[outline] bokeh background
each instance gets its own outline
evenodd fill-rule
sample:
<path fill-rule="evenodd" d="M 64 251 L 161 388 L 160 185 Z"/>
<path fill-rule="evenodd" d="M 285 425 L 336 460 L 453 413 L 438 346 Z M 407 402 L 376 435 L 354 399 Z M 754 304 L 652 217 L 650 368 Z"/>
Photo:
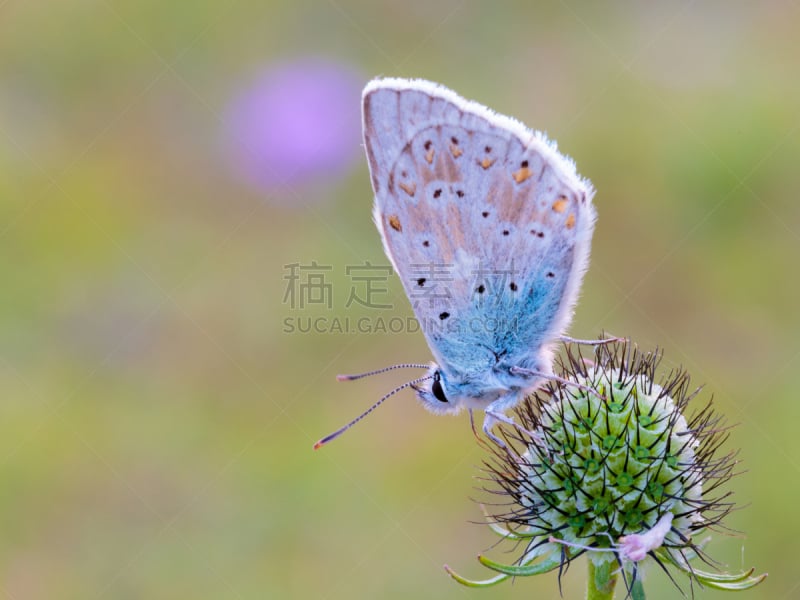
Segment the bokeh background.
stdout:
<path fill-rule="evenodd" d="M 379 320 L 412 315 L 396 278 L 373 277 L 374 301 L 391 308 L 363 307 L 364 271 L 347 267 L 388 265 L 370 217 L 371 189 L 360 143 L 360 88 L 374 75 L 427 77 L 548 133 L 596 185 L 599 216 L 589 270 L 571 334 L 586 337 L 607 330 L 665 350 L 665 367 L 685 365 L 734 424 L 730 448 L 741 447 L 742 473 L 731 486 L 743 507 L 727 523 L 748 537 L 715 537 L 709 551 L 733 568 L 754 565 L 772 576 L 746 598 L 799 598 L 800 460 L 798 373 L 800 369 L 800 202 L 800 4 L 797 0 L 688 2 L 473 2 L 462 0 L 393 2 L 368 0 L 176 2 L 148 0 L 0 1 L 0 594 L 4 598 L 558 598 L 552 574 L 483 591 L 462 589 L 444 574 L 444 562 L 470 577 L 488 575 L 474 559 L 494 542 L 472 498 L 482 457 L 464 418 L 435 417 L 403 393 L 327 448 L 313 453 L 311 443 L 356 415 L 406 374 L 337 385 L 333 375 L 430 357 L 421 333 L 382 331 Z M 647 577 L 648 598 L 676 598 L 675 590 L 655 567 Z M 577 564 L 564 578 L 564 598 L 582 597 L 584 572 Z M 338 333 L 332 319 L 363 318 L 375 331 Z M 312 316 L 321 332 L 288 331 Z M 722 598 L 707 589 L 697 597 Z"/>

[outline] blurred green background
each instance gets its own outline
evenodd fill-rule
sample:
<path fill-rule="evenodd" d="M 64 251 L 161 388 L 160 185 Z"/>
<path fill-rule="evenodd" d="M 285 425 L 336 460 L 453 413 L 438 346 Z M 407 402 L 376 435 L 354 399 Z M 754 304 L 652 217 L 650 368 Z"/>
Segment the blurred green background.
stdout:
<path fill-rule="evenodd" d="M 666 350 L 665 367 L 685 365 L 736 427 L 729 448 L 741 447 L 742 473 L 730 487 L 744 509 L 727 521 L 748 538 L 716 536 L 709 552 L 734 568 L 753 565 L 772 576 L 746 598 L 800 598 L 800 572 L 792 563 L 800 550 L 798 418 L 800 202 L 800 4 L 795 0 L 760 2 L 508 2 L 426 1 L 210 2 L 0 0 L 0 385 L 0 595 L 7 598 L 558 598 L 556 576 L 548 575 L 482 591 L 462 589 L 444 574 L 444 562 L 470 577 L 487 575 L 474 558 L 495 542 L 473 501 L 481 455 L 464 418 L 430 416 L 405 392 L 323 451 L 312 452 L 312 442 L 354 417 L 406 374 L 337 385 L 333 375 L 431 357 L 421 333 L 286 333 L 285 319 L 411 316 L 411 309 L 394 277 L 381 310 L 346 303 L 353 284 L 347 266 L 387 264 L 371 219 L 371 189 L 358 138 L 344 134 L 332 153 L 340 162 L 279 183 L 247 180 L 231 161 L 231 102 L 273 66 L 321 58 L 354 76 L 353 108 L 358 111 L 358 88 L 375 75 L 427 77 L 548 133 L 596 185 L 599 217 L 590 268 L 570 333 L 587 338 L 605 329 Z M 287 264 L 328 265 L 332 306 L 291 304 Z M 645 580 L 650 598 L 679 596 L 655 567 Z M 584 566 L 576 564 L 564 579 L 564 598 L 582 597 Z M 721 598 L 723 594 L 703 589 L 697 597 Z"/>

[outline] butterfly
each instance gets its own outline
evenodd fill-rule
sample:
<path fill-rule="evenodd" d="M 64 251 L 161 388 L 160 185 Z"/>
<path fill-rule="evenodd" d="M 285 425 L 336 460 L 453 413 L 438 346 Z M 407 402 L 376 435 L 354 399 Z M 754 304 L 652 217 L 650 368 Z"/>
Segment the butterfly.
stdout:
<path fill-rule="evenodd" d="M 464 409 L 484 409 L 483 429 L 487 436 L 500 443 L 491 430 L 498 421 L 514 423 L 505 413 L 544 381 L 558 378 L 552 372 L 553 346 L 558 340 L 579 341 L 562 336 L 569 324 L 588 260 L 596 215 L 592 202 L 594 190 L 590 182 L 577 174 L 573 161 L 558 152 L 555 144 L 518 121 L 463 98 L 442 85 L 418 79 L 381 78 L 367 83 L 362 96 L 364 142 L 375 199 L 373 215 L 387 255 L 400 278 L 436 361 L 430 365 L 403 364 L 359 375 L 339 376 L 341 380 L 351 380 L 397 368 L 410 367 L 427 368 L 426 374 L 393 390 L 351 423 L 316 443 L 315 449 L 341 434 L 402 388 L 412 387 L 424 407 L 435 413 L 456 413 Z"/>

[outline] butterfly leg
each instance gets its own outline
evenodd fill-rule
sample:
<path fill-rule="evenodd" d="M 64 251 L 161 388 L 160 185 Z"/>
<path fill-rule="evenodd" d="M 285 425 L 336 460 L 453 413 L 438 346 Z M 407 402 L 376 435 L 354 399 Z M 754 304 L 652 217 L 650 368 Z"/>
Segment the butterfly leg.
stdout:
<path fill-rule="evenodd" d="M 489 405 L 485 411 L 485 416 L 483 426 L 484 433 L 497 444 L 502 447 L 507 449 L 507 444 L 491 433 L 492 427 L 500 422 L 511 426 L 530 437 L 538 443 L 542 442 L 541 435 L 531 431 L 525 428 L 510 417 L 499 411 L 495 410 Z"/>
<path fill-rule="evenodd" d="M 501 439 L 492 433 L 491 428 L 500 421 L 494 414 L 487 410 L 484 418 L 483 427 L 482 427 L 484 434 L 498 446 L 503 449 L 508 451 L 509 449 L 507 444 Z"/>
<path fill-rule="evenodd" d="M 472 429 L 473 435 L 477 438 L 475 439 L 479 439 L 479 435 L 478 431 L 476 427 L 474 416 L 472 407 L 468 409 L 471 431 Z"/>

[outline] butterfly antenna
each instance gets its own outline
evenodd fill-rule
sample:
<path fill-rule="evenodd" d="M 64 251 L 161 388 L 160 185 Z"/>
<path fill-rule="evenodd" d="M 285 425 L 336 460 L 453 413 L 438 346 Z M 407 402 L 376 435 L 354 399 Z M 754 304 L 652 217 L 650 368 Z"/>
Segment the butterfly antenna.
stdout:
<path fill-rule="evenodd" d="M 336 431 L 324 437 L 314 444 L 313 448 L 316 450 L 338 437 L 351 427 L 357 423 L 372 412 L 386 400 L 398 392 L 408 387 L 413 386 L 424 381 L 432 378 L 432 375 L 427 375 L 401 385 L 385 395 L 368 409 L 350 422 Z"/>
<path fill-rule="evenodd" d="M 426 364 L 407 363 L 403 363 L 364 373 L 358 374 L 351 374 L 337 375 L 337 381 L 353 381 L 370 376 L 384 373 L 392 370 L 404 368 L 418 368 L 427 369 L 431 366 Z"/>

